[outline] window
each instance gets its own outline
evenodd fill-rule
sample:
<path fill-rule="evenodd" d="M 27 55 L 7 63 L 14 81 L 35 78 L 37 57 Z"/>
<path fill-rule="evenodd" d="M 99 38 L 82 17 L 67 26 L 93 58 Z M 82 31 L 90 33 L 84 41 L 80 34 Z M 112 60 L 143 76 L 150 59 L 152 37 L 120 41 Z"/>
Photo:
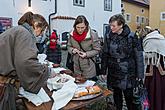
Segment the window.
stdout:
<path fill-rule="evenodd" d="M 109 24 L 103 24 L 103 36 L 105 36 L 105 34 L 107 30 L 107 29 L 109 26 Z"/>
<path fill-rule="evenodd" d="M 121 4 L 121 8 L 123 9 L 124 8 L 124 4 L 122 2 Z"/>
<path fill-rule="evenodd" d="M 149 20 L 150 19 L 146 18 L 146 25 L 149 25 Z"/>
<path fill-rule="evenodd" d="M 144 13 L 144 9 L 141 9 L 141 13 Z"/>
<path fill-rule="evenodd" d="M 142 24 L 145 23 L 145 18 L 143 17 L 141 17 L 141 22 Z"/>
<path fill-rule="evenodd" d="M 165 12 L 161 12 L 161 20 L 165 20 Z"/>
<path fill-rule="evenodd" d="M 62 35 L 62 41 L 67 41 L 68 40 L 68 36 L 69 32 L 63 32 Z"/>
<path fill-rule="evenodd" d="M 130 22 L 131 22 L 131 15 L 127 13 L 125 16 L 125 19 L 127 23 Z"/>
<path fill-rule="evenodd" d="M 104 11 L 112 11 L 112 0 L 104 0 Z"/>
<path fill-rule="evenodd" d="M 140 17 L 138 16 L 136 16 L 136 23 L 139 24 L 140 24 Z"/>
<path fill-rule="evenodd" d="M 73 0 L 73 4 L 74 6 L 78 6 L 85 7 L 85 0 Z"/>

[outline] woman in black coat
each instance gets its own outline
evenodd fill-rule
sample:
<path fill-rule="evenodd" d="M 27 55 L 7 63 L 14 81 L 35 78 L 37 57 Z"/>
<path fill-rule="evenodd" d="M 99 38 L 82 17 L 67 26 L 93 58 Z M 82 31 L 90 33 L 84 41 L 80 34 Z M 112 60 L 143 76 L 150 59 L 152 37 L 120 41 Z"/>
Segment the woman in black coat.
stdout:
<path fill-rule="evenodd" d="M 134 109 L 133 100 L 133 90 L 136 79 L 142 79 L 144 76 L 144 70 L 143 55 L 142 48 L 137 37 L 132 33 L 131 32 L 129 28 L 125 23 L 125 21 L 122 15 L 118 14 L 113 16 L 112 16 L 109 21 L 110 25 L 104 37 L 104 43 L 102 61 L 102 70 L 103 74 L 106 74 L 106 70 L 108 67 L 107 84 L 108 88 L 111 89 L 112 87 L 114 94 L 113 93 L 114 98 L 114 101 L 116 105 L 117 110 L 122 110 L 123 97 L 122 94 L 124 94 L 125 99 L 128 110 L 132 110 Z"/>

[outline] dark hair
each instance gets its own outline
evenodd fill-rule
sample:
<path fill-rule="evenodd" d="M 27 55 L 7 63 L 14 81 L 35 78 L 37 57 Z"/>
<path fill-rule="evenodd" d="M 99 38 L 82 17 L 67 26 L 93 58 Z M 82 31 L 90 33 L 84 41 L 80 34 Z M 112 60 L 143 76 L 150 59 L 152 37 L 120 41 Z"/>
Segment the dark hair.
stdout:
<path fill-rule="evenodd" d="M 36 27 L 37 25 L 37 27 L 41 27 L 44 31 L 47 26 L 48 28 L 48 23 L 47 22 L 43 16 L 38 14 L 34 14 L 33 17 L 33 26 L 34 28 L 34 23 L 37 23 Z"/>
<path fill-rule="evenodd" d="M 18 21 L 18 25 L 21 25 L 25 23 L 25 22 L 29 24 L 31 27 L 33 23 L 32 24 L 33 18 L 33 13 L 31 12 L 26 12 Z"/>
<path fill-rule="evenodd" d="M 76 31 L 76 25 L 80 23 L 84 23 L 86 26 L 88 30 L 89 24 L 89 23 L 86 18 L 85 16 L 81 15 L 79 15 L 76 19 L 73 26 Z"/>
<path fill-rule="evenodd" d="M 38 14 L 34 14 L 31 12 L 27 12 L 19 19 L 18 24 L 19 25 L 23 25 L 21 24 L 28 23 L 31 27 L 32 25 L 34 29 L 34 23 L 37 23 L 37 27 L 41 27 L 43 31 L 44 30 L 45 30 L 46 27 L 48 27 L 48 23 L 47 22 L 43 16 Z"/>
<path fill-rule="evenodd" d="M 117 15 L 113 15 L 109 20 L 109 23 L 111 23 L 115 21 L 117 21 L 117 24 L 120 25 L 125 25 L 125 20 L 122 14 L 115 14 Z"/>

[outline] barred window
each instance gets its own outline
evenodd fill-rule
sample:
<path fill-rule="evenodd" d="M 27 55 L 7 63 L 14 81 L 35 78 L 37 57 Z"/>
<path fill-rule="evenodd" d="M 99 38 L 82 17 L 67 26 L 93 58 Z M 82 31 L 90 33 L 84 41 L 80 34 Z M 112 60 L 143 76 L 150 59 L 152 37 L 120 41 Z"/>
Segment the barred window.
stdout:
<path fill-rule="evenodd" d="M 112 0 L 104 0 L 104 11 L 112 11 Z"/>
<path fill-rule="evenodd" d="M 85 7 L 85 0 L 73 0 L 73 4 L 74 6 L 78 6 Z"/>

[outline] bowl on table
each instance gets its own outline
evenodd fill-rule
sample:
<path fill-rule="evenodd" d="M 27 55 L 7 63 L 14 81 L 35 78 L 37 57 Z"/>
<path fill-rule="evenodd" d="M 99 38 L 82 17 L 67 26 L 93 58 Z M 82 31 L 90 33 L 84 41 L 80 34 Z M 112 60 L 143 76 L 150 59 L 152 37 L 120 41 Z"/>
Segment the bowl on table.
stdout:
<path fill-rule="evenodd" d="M 68 69 L 64 70 L 61 70 L 60 73 L 62 74 L 66 74 L 72 76 L 73 74 L 74 73 L 70 70 Z"/>
<path fill-rule="evenodd" d="M 60 66 L 60 64 L 52 64 L 53 68 L 61 67 Z"/>
<path fill-rule="evenodd" d="M 87 79 L 80 74 L 74 74 L 73 76 L 75 79 L 75 83 L 81 84 L 79 83 L 85 83 Z"/>

